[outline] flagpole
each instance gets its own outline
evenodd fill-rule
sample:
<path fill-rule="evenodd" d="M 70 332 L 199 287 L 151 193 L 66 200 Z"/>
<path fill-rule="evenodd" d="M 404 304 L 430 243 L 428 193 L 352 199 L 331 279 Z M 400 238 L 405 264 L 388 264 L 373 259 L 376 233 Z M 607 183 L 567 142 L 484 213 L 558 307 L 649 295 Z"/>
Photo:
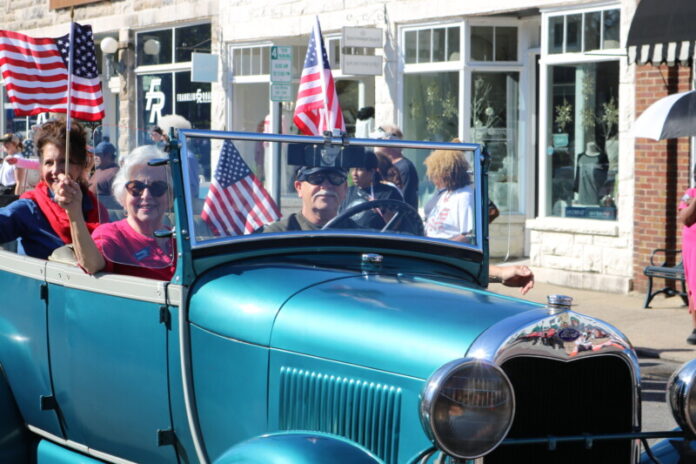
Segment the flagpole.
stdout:
<path fill-rule="evenodd" d="M 333 125 L 330 120 L 327 93 L 327 86 L 324 65 L 324 53 L 326 52 L 318 16 L 315 16 L 315 22 L 316 34 L 315 41 L 320 49 L 320 53 L 317 54 L 321 64 L 321 71 L 320 76 L 323 95 L 326 97 L 323 99 L 325 126 L 325 130 L 332 132 Z"/>
<path fill-rule="evenodd" d="M 72 85 L 73 68 L 74 40 L 74 26 L 75 24 L 73 20 L 74 11 L 74 7 L 71 7 L 71 17 L 69 39 L 68 77 L 67 101 L 66 122 L 66 133 L 65 156 L 65 173 L 67 177 L 69 173 L 70 134 L 71 132 L 71 107 Z"/>

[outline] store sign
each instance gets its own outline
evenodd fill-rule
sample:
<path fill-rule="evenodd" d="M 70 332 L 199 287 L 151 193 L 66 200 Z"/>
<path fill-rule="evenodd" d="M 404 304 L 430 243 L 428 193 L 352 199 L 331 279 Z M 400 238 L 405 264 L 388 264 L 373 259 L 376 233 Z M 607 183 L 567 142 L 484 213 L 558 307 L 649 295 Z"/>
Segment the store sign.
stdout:
<path fill-rule="evenodd" d="M 196 89 L 196 91 L 187 93 L 176 93 L 176 99 L 177 103 L 184 102 L 194 102 L 198 104 L 205 103 L 212 103 L 212 92 L 208 91 L 203 91 L 200 89 Z"/>
<path fill-rule="evenodd" d="M 200 53 L 193 52 L 191 56 L 192 65 L 191 72 L 191 82 L 202 82 L 211 83 L 217 81 L 218 71 L 218 56 L 214 54 Z"/>
<path fill-rule="evenodd" d="M 341 59 L 341 70 L 344 75 L 381 75 L 383 68 L 383 60 L 382 56 L 356 55 L 342 54 Z"/>
<path fill-rule="evenodd" d="M 378 28 L 362 27 L 342 27 L 342 40 L 341 45 L 344 47 L 367 48 L 380 48 L 383 46 L 382 29 Z"/>
<path fill-rule="evenodd" d="M 291 84 L 279 83 L 271 83 L 271 101 L 293 101 L 292 94 L 292 88 Z"/>
<path fill-rule="evenodd" d="M 272 83 L 290 83 L 292 80 L 292 46 L 271 46 L 271 58 L 270 75 Z"/>

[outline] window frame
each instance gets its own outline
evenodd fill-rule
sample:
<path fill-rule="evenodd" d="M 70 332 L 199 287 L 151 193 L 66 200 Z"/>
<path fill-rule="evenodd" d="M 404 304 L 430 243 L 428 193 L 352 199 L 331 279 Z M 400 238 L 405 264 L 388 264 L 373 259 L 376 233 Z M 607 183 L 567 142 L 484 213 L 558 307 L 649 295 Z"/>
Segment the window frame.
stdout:
<path fill-rule="evenodd" d="M 618 172 L 622 172 L 620 163 L 617 169 L 617 185 L 616 212 L 616 219 L 597 219 L 554 216 L 552 209 L 552 181 L 550 161 L 546 151 L 549 144 L 548 137 L 549 118 L 553 119 L 553 110 L 550 106 L 550 70 L 552 66 L 575 65 L 594 63 L 618 62 L 619 74 L 617 105 L 620 112 L 621 106 L 621 77 L 625 63 L 625 51 L 621 49 L 605 49 L 564 53 L 549 53 L 549 29 L 550 18 L 564 15 L 583 14 L 583 32 L 581 39 L 584 48 L 584 13 L 617 9 L 623 15 L 623 11 L 619 3 L 614 2 L 583 8 L 575 7 L 571 8 L 542 10 L 541 29 L 541 42 L 539 64 L 539 102 L 538 169 L 539 175 L 538 180 L 537 217 L 552 220 L 562 220 L 587 221 L 591 223 L 612 224 L 617 224 L 622 213 L 619 207 L 620 199 L 622 195 L 620 179 Z M 621 141 L 621 129 L 617 126 L 617 137 Z M 564 22 L 564 50 L 565 48 L 565 20 Z M 619 126 L 622 119 L 619 114 Z M 622 149 L 619 145 L 619 155 Z"/>

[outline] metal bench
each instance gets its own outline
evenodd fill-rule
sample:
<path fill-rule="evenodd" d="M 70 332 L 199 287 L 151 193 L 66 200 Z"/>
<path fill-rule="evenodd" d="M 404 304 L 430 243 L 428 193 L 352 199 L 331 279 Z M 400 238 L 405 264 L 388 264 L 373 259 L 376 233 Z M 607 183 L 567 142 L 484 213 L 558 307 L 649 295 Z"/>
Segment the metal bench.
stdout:
<path fill-rule="evenodd" d="M 688 305 L 688 297 L 685 279 L 685 275 L 682 261 L 680 259 L 676 265 L 668 265 L 669 262 L 675 262 L 678 255 L 681 254 L 681 250 L 659 249 L 654 249 L 650 257 L 650 264 L 644 268 L 644 275 L 648 277 L 648 288 L 644 308 L 648 308 L 651 301 L 656 295 L 664 293 L 668 296 L 680 295 L 685 305 Z M 661 278 L 670 281 L 681 281 L 681 291 L 669 286 L 669 282 L 664 288 L 653 291 L 653 278 Z M 665 255 L 661 264 L 656 264 L 655 259 L 658 254 Z M 671 260 L 670 261 L 670 257 L 675 257 Z"/>

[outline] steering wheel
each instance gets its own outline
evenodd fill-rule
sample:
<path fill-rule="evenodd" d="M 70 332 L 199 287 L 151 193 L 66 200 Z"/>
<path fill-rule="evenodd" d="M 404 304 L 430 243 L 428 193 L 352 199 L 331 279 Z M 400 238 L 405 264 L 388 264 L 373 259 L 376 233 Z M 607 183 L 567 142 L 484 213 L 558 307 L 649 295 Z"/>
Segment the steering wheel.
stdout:
<path fill-rule="evenodd" d="M 389 212 L 393 212 L 393 216 L 384 219 L 386 223 L 380 232 L 393 231 L 418 235 L 424 235 L 424 227 L 423 222 L 416 209 L 403 201 L 390 199 L 379 199 L 358 204 L 344 211 L 332 219 L 323 226 L 321 230 L 344 227 L 349 223 L 346 222 L 350 217 L 367 210 L 378 208 L 385 210 Z"/>

